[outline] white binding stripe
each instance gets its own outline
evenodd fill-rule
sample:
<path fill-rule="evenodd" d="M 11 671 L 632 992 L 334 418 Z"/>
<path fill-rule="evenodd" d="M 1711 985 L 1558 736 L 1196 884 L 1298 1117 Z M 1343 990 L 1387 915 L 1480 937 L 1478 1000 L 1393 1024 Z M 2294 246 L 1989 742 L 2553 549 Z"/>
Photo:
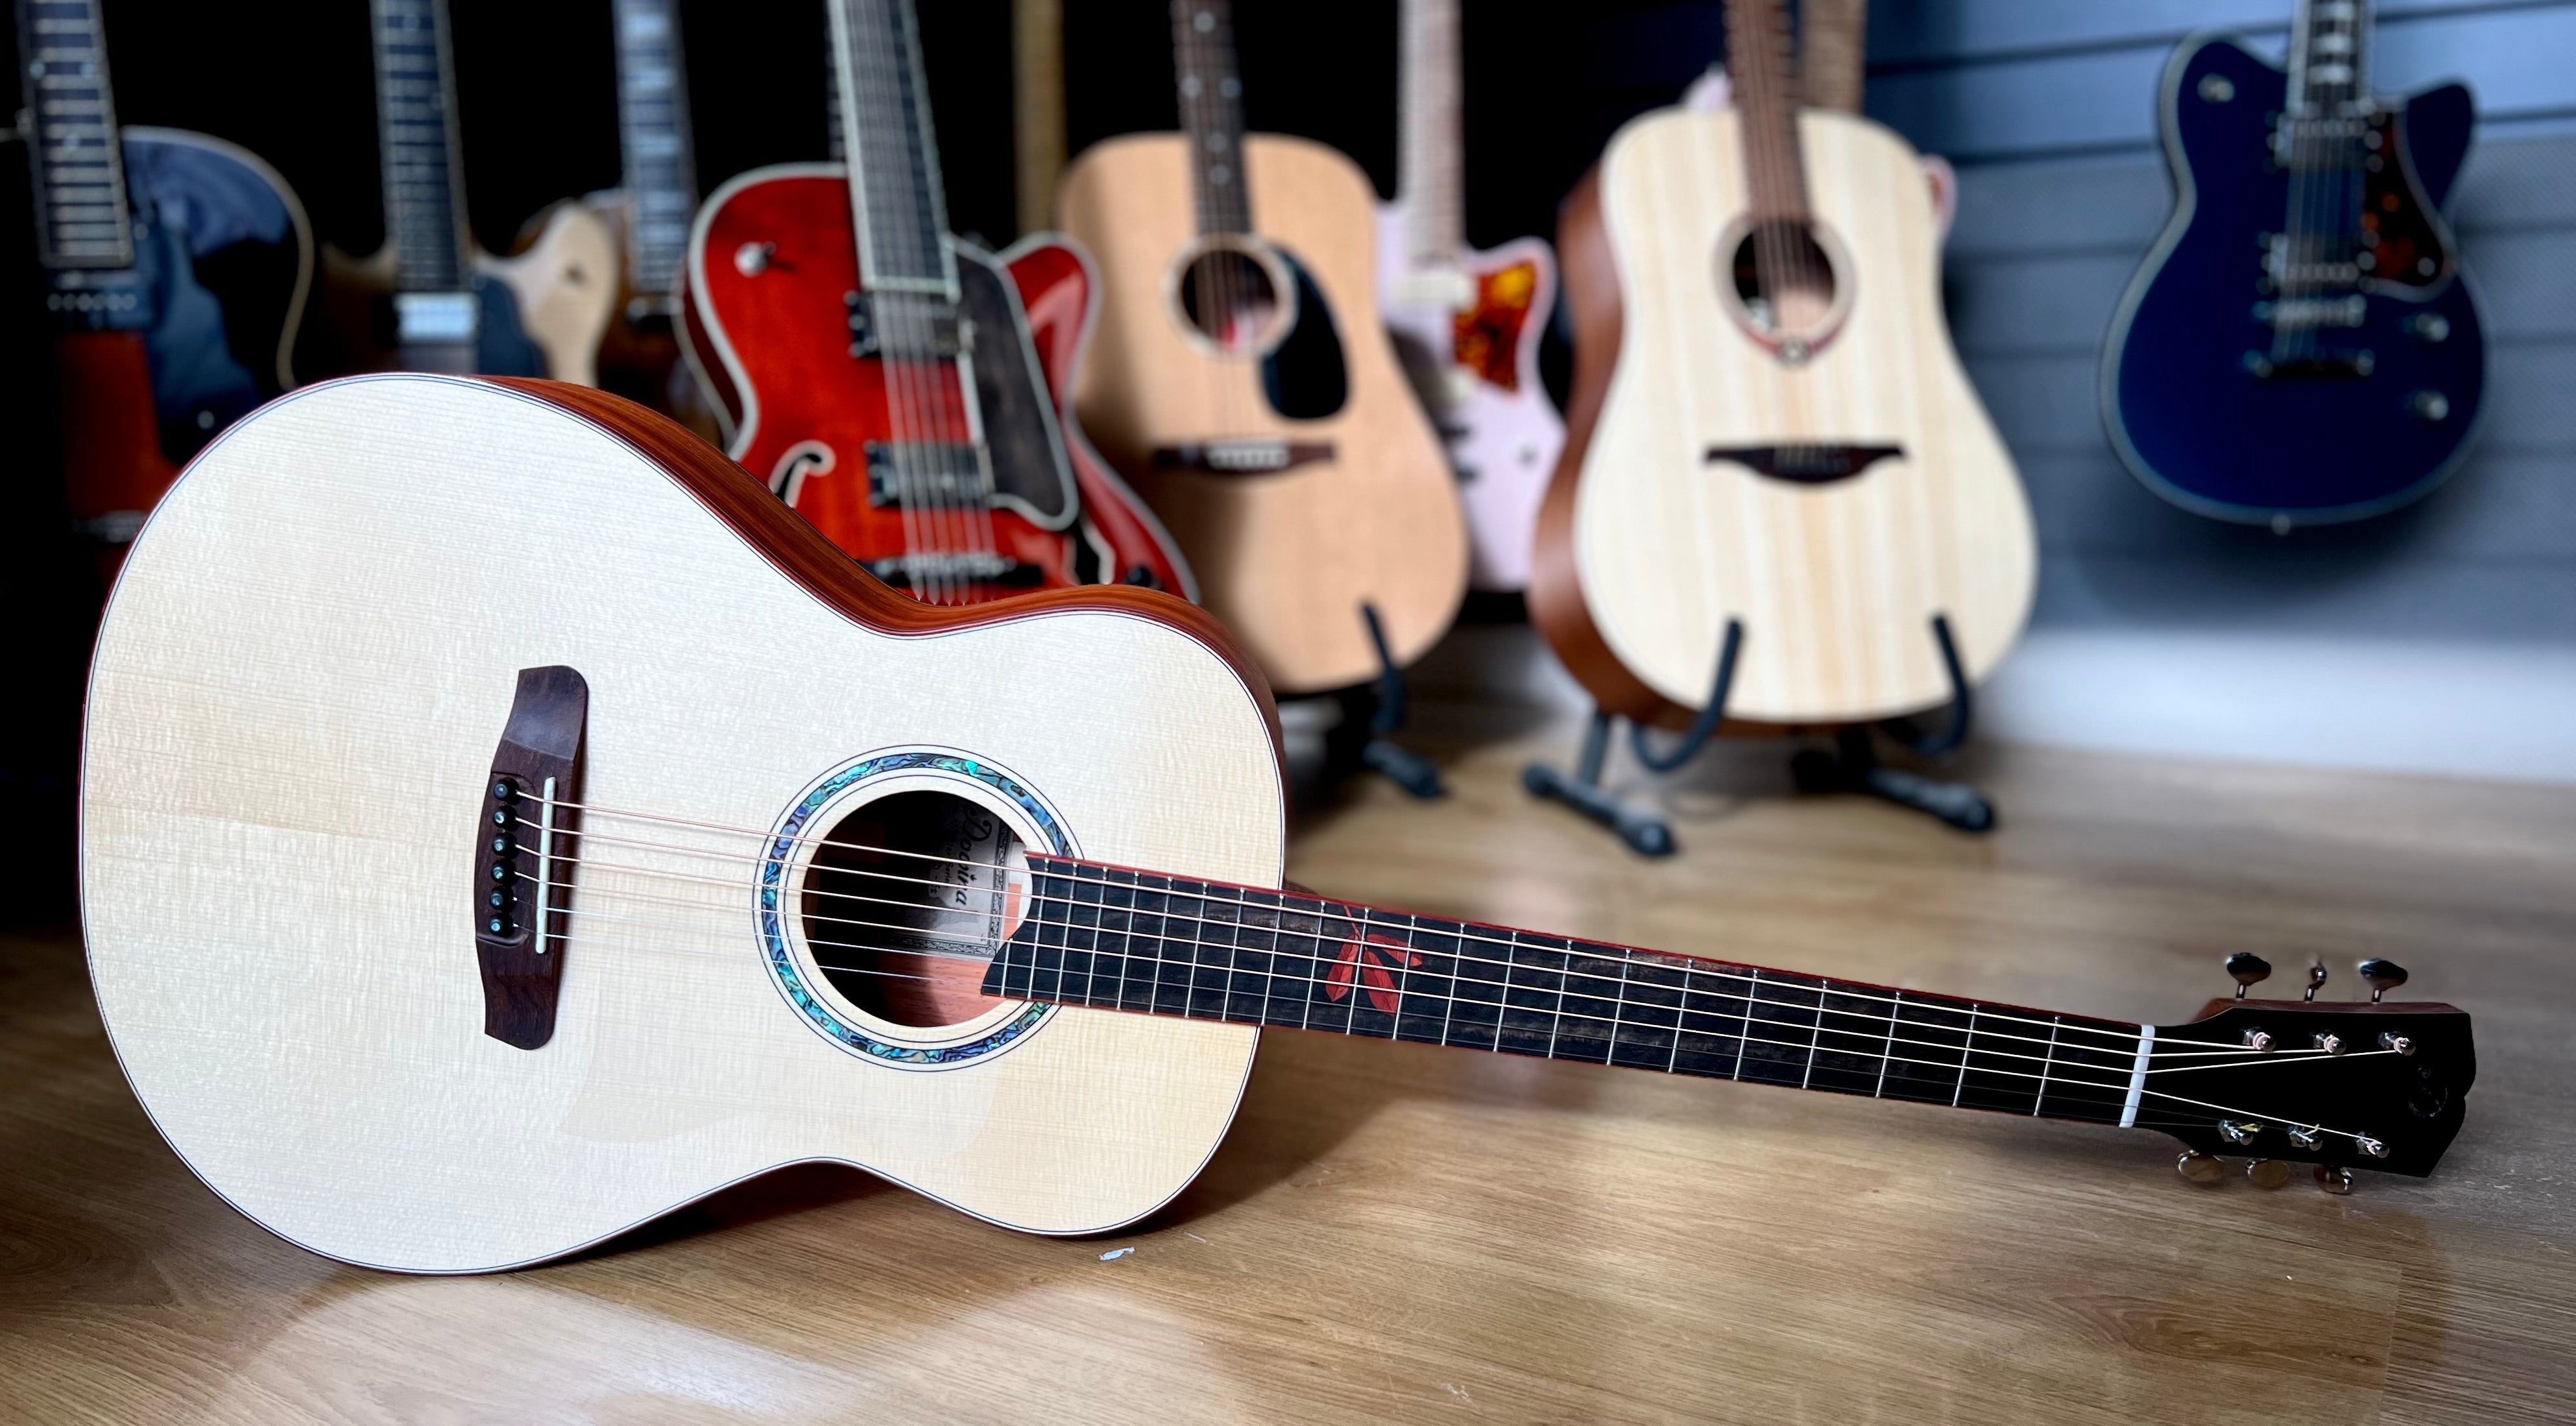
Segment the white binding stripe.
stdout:
<path fill-rule="evenodd" d="M 2124 1128 L 2134 1127 L 2149 1066 L 2154 1030 L 2152 1025 L 2141 1026 L 2136 1058 L 2119 1125 Z"/>

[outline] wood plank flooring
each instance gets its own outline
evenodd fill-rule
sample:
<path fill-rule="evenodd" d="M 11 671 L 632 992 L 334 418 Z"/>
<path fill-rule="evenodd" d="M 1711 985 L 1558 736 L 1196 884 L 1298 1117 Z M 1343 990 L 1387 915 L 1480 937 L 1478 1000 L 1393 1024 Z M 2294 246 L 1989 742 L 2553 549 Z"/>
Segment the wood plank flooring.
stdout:
<path fill-rule="evenodd" d="M 2177 1020 L 2226 987 L 2218 957 L 2248 948 L 2294 974 L 2313 952 L 2334 967 L 2326 996 L 2358 994 L 2352 962 L 2387 954 L 2415 972 L 2409 991 L 2477 1014 L 2481 1071 L 2462 1138 L 2431 1182 L 2366 1177 L 2355 1196 L 2182 1183 L 2162 1137 L 1319 1036 L 1271 1035 L 1234 1134 L 1196 1187 L 1137 1233 L 1076 1242 L 1012 1236 L 844 1170 L 813 1166 L 740 1189 L 586 1259 L 500 1278 L 404 1279 L 338 1267 L 274 1240 L 207 1193 L 165 1149 L 114 1068 L 68 927 L 0 942 L 0 1421 L 1222 1421 L 2564 1422 L 2576 1405 L 2576 792 L 2004 749 L 1965 765 L 2004 809 L 2001 831 L 1969 839 L 1874 802 L 1791 795 L 1778 744 L 1733 745 L 1670 793 L 1682 854 L 1649 864 L 1517 787 L 1522 762 L 1571 749 L 1520 715 L 1424 707 L 1420 736 L 1454 780 L 1449 801 L 1419 805 L 1372 781 L 1306 816 L 1291 875 L 1331 894 L 2112 1017 Z"/>

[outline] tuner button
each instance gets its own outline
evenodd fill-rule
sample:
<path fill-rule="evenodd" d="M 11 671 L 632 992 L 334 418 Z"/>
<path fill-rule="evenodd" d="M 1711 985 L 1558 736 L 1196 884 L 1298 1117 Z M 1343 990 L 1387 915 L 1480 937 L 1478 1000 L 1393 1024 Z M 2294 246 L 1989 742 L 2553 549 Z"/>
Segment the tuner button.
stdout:
<path fill-rule="evenodd" d="M 2226 957 L 2223 965 L 2226 972 L 2238 985 L 2236 998 L 2242 999 L 2251 986 L 2267 978 L 2272 972 L 2272 966 L 2260 957 L 2249 952 L 2237 952 Z"/>
<path fill-rule="evenodd" d="M 2328 971 L 2321 958 L 2313 961 L 2308 972 L 2308 983 L 2303 998 L 2308 1001 L 2313 1001 L 2319 988 L 2328 980 Z"/>
<path fill-rule="evenodd" d="M 2410 1037 L 2392 1032 L 2382 1032 L 2377 1039 L 2382 1049 L 2401 1055 L 2413 1055 L 2415 1047 Z"/>
<path fill-rule="evenodd" d="M 2371 998 L 2374 1003 L 2379 1002 L 2386 991 L 2402 986 L 2409 980 L 2408 972 L 2401 966 L 2387 959 L 2373 958 L 2362 961 L 2357 968 L 2359 977 L 2373 989 Z"/>
<path fill-rule="evenodd" d="M 2268 1191 L 2280 1189 L 2288 1182 L 2291 1174 L 2291 1165 L 2285 1161 L 2276 1159 L 2262 1159 L 2249 1162 L 2246 1171 L 2247 1179 L 2257 1187 Z"/>
<path fill-rule="evenodd" d="M 2287 1131 L 2287 1136 L 2295 1147 L 2305 1150 L 2313 1150 L 2320 1146 L 2323 1136 L 2320 1128 L 2313 1126 L 2292 1126 Z"/>
<path fill-rule="evenodd" d="M 2352 1170 L 2344 1166 L 2319 1164 L 2314 1169 L 2315 1180 L 2324 1191 L 2337 1195 L 2347 1195 L 2353 1191 L 2354 1178 Z"/>
<path fill-rule="evenodd" d="M 2258 1028 L 2246 1030 L 2243 1035 L 2243 1043 L 2248 1047 L 2259 1052 L 2270 1052 L 2275 1046 L 2275 1041 L 2272 1035 L 2267 1031 Z"/>
<path fill-rule="evenodd" d="M 2361 1152 L 2370 1157 L 2383 1159 L 2389 1156 L 2389 1150 L 2384 1141 L 2367 1135 L 2357 1135 L 2355 1142 Z"/>
<path fill-rule="evenodd" d="M 2243 1145 L 2251 1143 L 2257 1136 L 2262 1126 L 2258 1121 L 2231 1121 L 2221 1120 L 2218 1126 L 2221 1136 L 2232 1144 Z"/>
<path fill-rule="evenodd" d="M 2339 1055 L 2345 1052 L 2346 1045 L 2341 1036 L 2328 1032 L 2319 1032 L 2312 1037 L 2313 1047 L 2330 1055 Z"/>
<path fill-rule="evenodd" d="M 2224 1163 L 2217 1156 L 2194 1150 L 2181 1153 L 2176 1162 L 2176 1172 L 2188 1182 L 2204 1186 L 2215 1185 L 2221 1181 L 2225 1172 Z"/>

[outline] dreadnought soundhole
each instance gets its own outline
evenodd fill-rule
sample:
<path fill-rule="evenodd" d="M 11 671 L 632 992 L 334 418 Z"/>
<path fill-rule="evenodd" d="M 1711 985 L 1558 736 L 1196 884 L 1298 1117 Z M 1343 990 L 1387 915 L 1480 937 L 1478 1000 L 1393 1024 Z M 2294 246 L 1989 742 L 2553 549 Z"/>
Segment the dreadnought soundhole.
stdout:
<path fill-rule="evenodd" d="M 1720 292 L 1731 317 L 1753 338 L 1792 363 L 1804 361 L 1833 336 L 1849 308 L 1848 265 L 1829 234 L 1807 221 L 1773 218 L 1739 222 L 1720 239 Z"/>
<path fill-rule="evenodd" d="M 856 808 L 825 831 L 802 884 L 801 911 L 806 943 L 827 984 L 851 1005 L 880 1020 L 918 1029 L 961 1024 L 995 1009 L 999 1002 L 979 993 L 985 970 L 1015 921 L 1026 880 L 1020 840 L 1001 818 L 974 802 L 945 792 L 918 790 L 892 794 Z"/>
<path fill-rule="evenodd" d="M 1171 295 L 1191 336 L 1223 356 L 1252 357 L 1275 348 L 1293 317 L 1289 279 L 1276 254 L 1255 245 L 1211 241 L 1173 272 Z"/>

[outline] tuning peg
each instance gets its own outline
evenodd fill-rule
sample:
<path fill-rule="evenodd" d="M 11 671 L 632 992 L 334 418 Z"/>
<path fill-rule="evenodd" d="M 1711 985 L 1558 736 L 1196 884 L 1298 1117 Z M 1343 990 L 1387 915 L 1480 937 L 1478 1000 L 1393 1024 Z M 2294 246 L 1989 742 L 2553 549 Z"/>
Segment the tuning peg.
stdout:
<path fill-rule="evenodd" d="M 2236 998 L 2242 1000 L 2251 986 L 2267 978 L 2272 972 L 2272 966 L 2260 957 L 2249 952 L 2237 952 L 2225 957 L 2224 969 L 2237 984 Z"/>
<path fill-rule="evenodd" d="M 2313 960 L 2308 972 L 2308 982 L 2303 999 L 2313 1003 L 2317 992 L 2327 980 L 2329 973 L 2321 958 Z"/>
<path fill-rule="evenodd" d="M 2220 1182 L 2225 1172 L 2224 1162 L 2216 1156 L 2195 1150 L 2188 1150 L 2181 1154 L 2176 1161 L 2176 1172 L 2190 1183 L 2206 1186 Z"/>
<path fill-rule="evenodd" d="M 2278 1190 L 2290 1180 L 2291 1167 L 2286 1161 L 2275 1159 L 2258 1159 L 2248 1163 L 2246 1171 L 2248 1180 L 2257 1187 L 2266 1190 Z"/>
<path fill-rule="evenodd" d="M 2345 1166 L 2318 1164 L 2314 1170 L 2315 1180 L 2323 1190 L 2331 1194 L 2344 1195 L 2353 1192 L 2354 1178 L 2351 1168 Z"/>
<path fill-rule="evenodd" d="M 2371 958 L 2361 962 L 2357 968 L 2360 978 L 2372 988 L 2372 1003 L 2378 1003 L 2386 992 L 2404 985 L 2409 980 L 2409 973 L 2401 966 L 2383 958 Z"/>

